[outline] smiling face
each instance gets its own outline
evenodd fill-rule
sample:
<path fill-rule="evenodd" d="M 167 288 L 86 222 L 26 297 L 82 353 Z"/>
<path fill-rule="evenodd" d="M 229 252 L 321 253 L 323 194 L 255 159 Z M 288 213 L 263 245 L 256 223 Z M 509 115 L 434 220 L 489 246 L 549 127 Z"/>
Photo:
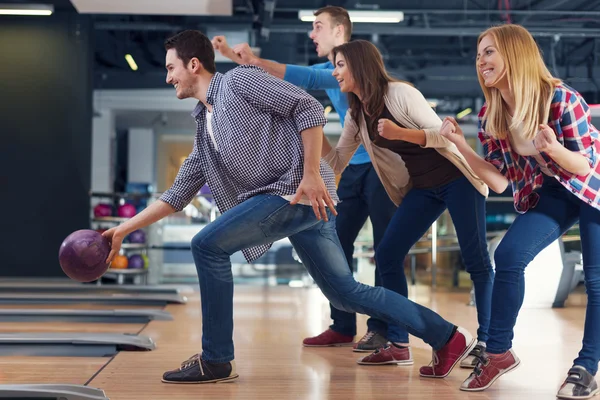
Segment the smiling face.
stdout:
<path fill-rule="evenodd" d="M 165 64 L 167 71 L 166 83 L 174 86 L 176 91 L 177 98 L 182 99 L 194 97 L 194 89 L 196 81 L 196 76 L 194 73 L 195 64 L 199 62 L 195 59 L 190 60 L 190 61 L 186 67 L 181 58 L 179 58 L 175 49 L 168 49 L 166 56 L 166 60 Z"/>
<path fill-rule="evenodd" d="M 496 44 L 492 35 L 488 34 L 482 38 L 478 46 L 477 63 L 477 72 L 487 87 L 498 87 L 504 84 L 506 80 L 506 72 L 504 60 L 498 51 Z"/>
<path fill-rule="evenodd" d="M 347 64 L 344 54 L 340 52 L 338 52 L 335 57 L 335 67 L 333 72 L 333 76 L 338 80 L 340 91 L 345 93 L 352 92 L 356 92 L 357 89 L 355 80 Z"/>
<path fill-rule="evenodd" d="M 316 50 L 319 57 L 327 57 L 333 48 L 338 44 L 340 34 L 340 26 L 333 23 L 331 16 L 327 13 L 322 13 L 318 15 L 313 23 L 313 29 L 309 35 L 316 47 Z"/>

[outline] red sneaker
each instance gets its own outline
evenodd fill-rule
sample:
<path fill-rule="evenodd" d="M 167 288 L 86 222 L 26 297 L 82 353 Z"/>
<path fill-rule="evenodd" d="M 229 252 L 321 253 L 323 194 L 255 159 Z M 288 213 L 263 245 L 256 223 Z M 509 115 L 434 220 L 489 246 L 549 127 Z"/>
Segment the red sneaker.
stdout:
<path fill-rule="evenodd" d="M 444 378 L 450 373 L 457 363 L 467 356 L 474 346 L 476 341 L 468 331 L 459 326 L 456 332 L 444 347 L 437 351 L 433 350 L 432 363 L 428 366 L 424 366 L 420 368 L 420 374 L 422 377 L 435 378 Z"/>
<path fill-rule="evenodd" d="M 486 353 L 470 375 L 463 383 L 460 388 L 462 391 L 483 391 L 489 387 L 502 375 L 518 367 L 521 362 L 512 349 L 511 349 L 504 353 L 496 355 L 491 355 Z"/>
<path fill-rule="evenodd" d="M 347 346 L 352 346 L 354 337 L 350 336 L 343 335 L 332 330 L 333 329 L 329 329 L 315 337 L 307 338 L 303 340 L 303 345 L 307 347 L 324 347 Z"/>
<path fill-rule="evenodd" d="M 411 352 L 410 347 L 402 347 L 390 342 L 389 344 L 382 348 L 376 350 L 369 355 L 358 360 L 357 363 L 363 365 L 386 365 L 390 364 L 411 365 L 414 363 Z"/>

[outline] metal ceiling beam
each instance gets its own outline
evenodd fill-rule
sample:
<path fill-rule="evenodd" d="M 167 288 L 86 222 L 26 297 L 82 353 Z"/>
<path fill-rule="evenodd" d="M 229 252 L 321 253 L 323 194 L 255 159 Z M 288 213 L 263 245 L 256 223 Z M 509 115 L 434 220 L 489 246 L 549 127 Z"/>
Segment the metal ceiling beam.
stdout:
<path fill-rule="evenodd" d="M 486 28 L 466 27 L 432 27 L 428 28 L 399 26 L 395 24 L 355 24 L 353 28 L 353 34 L 364 35 L 378 34 L 400 36 L 477 36 Z M 137 22 L 98 22 L 93 25 L 96 30 L 108 30 L 173 32 L 195 27 L 174 24 Z M 545 27 L 528 27 L 533 36 L 546 37 L 552 37 L 557 35 L 561 37 L 583 38 L 588 37 L 600 37 L 600 29 Z M 306 34 L 310 29 L 310 25 L 306 23 L 284 23 L 278 22 L 270 26 L 270 33 L 293 33 Z M 204 28 L 224 31 L 247 30 L 251 29 L 251 23 L 235 23 L 229 22 L 216 25 L 199 23 Z"/>
<path fill-rule="evenodd" d="M 450 14 L 455 15 L 457 14 L 475 16 L 486 15 L 504 15 L 508 12 L 506 10 L 490 9 L 443 9 L 404 9 L 400 7 L 396 7 L 392 9 L 395 10 L 402 11 L 405 15 L 420 14 L 434 14 L 445 15 Z M 530 9 L 528 10 L 514 10 L 512 9 L 508 11 L 512 15 L 556 16 L 576 16 L 581 17 L 600 16 L 600 11 L 581 11 L 559 10 Z M 274 12 L 296 12 L 300 10 L 300 8 L 293 8 L 277 7 Z M 247 7 L 242 6 L 233 8 L 236 11 L 246 11 Z M 382 10 L 392 10 L 388 8 L 382 8 Z M 301 9 L 312 9 L 309 7 L 305 7 Z"/>

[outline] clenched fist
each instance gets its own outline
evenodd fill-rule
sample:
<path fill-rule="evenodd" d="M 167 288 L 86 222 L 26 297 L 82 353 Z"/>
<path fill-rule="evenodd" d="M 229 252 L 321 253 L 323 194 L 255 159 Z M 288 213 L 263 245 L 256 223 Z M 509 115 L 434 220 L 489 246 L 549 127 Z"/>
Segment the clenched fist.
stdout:
<path fill-rule="evenodd" d="M 233 52 L 241 59 L 244 64 L 254 65 L 258 57 L 255 56 L 250 47 L 247 43 L 243 43 L 237 45 L 233 47 Z"/>
<path fill-rule="evenodd" d="M 387 119 L 379 119 L 378 124 L 378 132 L 380 136 L 389 140 L 400 140 L 400 127 L 393 122 Z"/>
<path fill-rule="evenodd" d="M 548 126 L 542 123 L 539 127 L 540 129 L 537 134 L 533 141 L 536 149 L 540 152 L 544 152 L 551 156 L 552 153 L 560 144 L 557 139 L 555 132 Z"/>
<path fill-rule="evenodd" d="M 466 144 L 466 142 L 463 131 L 455 119 L 451 117 L 446 117 L 443 122 L 442 126 L 440 129 L 440 134 L 460 148 L 460 146 Z"/>

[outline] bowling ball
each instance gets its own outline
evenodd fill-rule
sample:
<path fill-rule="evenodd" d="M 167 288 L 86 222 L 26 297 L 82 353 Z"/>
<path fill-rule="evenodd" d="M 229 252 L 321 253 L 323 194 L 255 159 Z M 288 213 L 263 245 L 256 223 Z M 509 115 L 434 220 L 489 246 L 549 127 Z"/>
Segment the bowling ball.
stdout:
<path fill-rule="evenodd" d="M 122 255 L 116 255 L 111 264 L 111 268 L 114 269 L 126 269 L 128 266 L 128 259 L 126 256 Z"/>
<path fill-rule="evenodd" d="M 122 218 L 130 218 L 134 216 L 135 216 L 137 211 L 135 206 L 131 205 L 133 204 L 126 203 L 118 207 L 118 216 Z"/>
<path fill-rule="evenodd" d="M 112 215 L 112 206 L 109 204 L 104 203 L 100 203 L 94 207 L 94 215 L 96 218 L 107 217 L 108 217 Z"/>
<path fill-rule="evenodd" d="M 136 243 L 141 244 L 145 243 L 146 239 L 145 231 L 137 229 L 139 230 L 134 231 L 128 235 L 128 241 L 131 243 Z"/>
<path fill-rule="evenodd" d="M 133 269 L 140 269 L 144 268 L 144 260 L 141 255 L 137 254 L 133 254 L 135 255 L 130 256 L 128 262 L 128 268 Z"/>
<path fill-rule="evenodd" d="M 110 252 L 111 248 L 108 240 L 99 233 L 93 230 L 84 229 L 75 231 L 65 238 L 59 249 L 59 263 L 64 273 L 72 279 L 81 282 L 89 282 L 99 279 L 108 269 L 110 265 L 105 262 Z"/>

